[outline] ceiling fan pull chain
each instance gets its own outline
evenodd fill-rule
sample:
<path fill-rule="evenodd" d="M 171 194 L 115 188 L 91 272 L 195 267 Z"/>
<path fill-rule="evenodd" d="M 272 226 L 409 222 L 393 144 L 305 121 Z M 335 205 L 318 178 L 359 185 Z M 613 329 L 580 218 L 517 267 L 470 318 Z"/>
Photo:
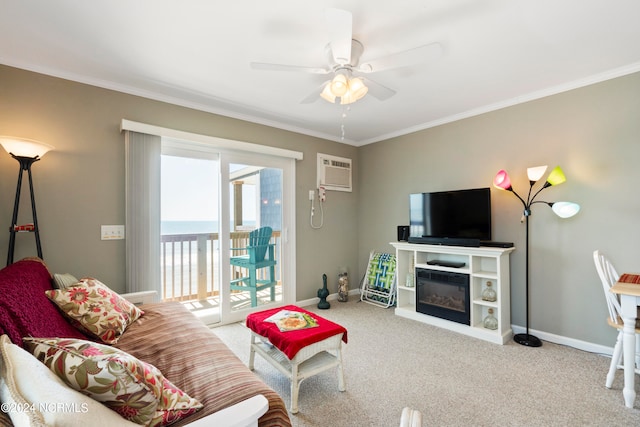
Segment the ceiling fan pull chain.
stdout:
<path fill-rule="evenodd" d="M 350 111 L 351 106 L 343 106 L 341 118 L 341 141 L 344 141 L 346 132 L 345 131 L 345 123 L 344 123 L 347 116 L 347 111 Z"/>

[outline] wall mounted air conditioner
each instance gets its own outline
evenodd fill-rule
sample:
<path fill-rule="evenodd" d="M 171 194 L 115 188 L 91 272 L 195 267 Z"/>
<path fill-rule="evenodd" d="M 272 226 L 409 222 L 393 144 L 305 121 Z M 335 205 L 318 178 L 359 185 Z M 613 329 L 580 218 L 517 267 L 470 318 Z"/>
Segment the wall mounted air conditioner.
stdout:
<path fill-rule="evenodd" d="M 327 190 L 352 192 L 352 159 L 344 158 L 318 153 L 317 158 L 317 175 L 318 187 L 323 187 Z"/>

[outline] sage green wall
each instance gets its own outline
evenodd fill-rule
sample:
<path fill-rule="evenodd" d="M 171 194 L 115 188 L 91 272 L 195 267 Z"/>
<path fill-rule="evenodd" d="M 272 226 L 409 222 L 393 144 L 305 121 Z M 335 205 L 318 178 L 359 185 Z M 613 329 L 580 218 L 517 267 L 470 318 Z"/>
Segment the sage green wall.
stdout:
<path fill-rule="evenodd" d="M 0 134 L 28 137 L 48 142 L 57 148 L 33 166 L 34 178 L 45 260 L 53 271 L 96 276 L 120 291 L 124 290 L 124 241 L 100 241 L 100 224 L 124 224 L 124 138 L 118 129 L 122 118 L 196 133 L 302 151 L 305 159 L 297 163 L 296 181 L 297 261 L 297 300 L 314 297 L 325 272 L 334 291 L 338 267 L 347 266 L 354 289 L 371 250 L 391 251 L 397 225 L 408 223 L 408 193 L 490 186 L 495 172 L 504 167 L 510 174 L 517 192 L 527 193 L 526 167 L 544 164 L 562 166 L 569 181 L 544 191 L 543 200 L 571 200 L 580 203 L 583 209 L 576 217 L 562 221 L 544 206 L 535 206 L 531 220 L 531 327 L 539 331 L 612 347 L 614 334 L 605 323 L 606 308 L 591 256 L 593 249 L 603 249 L 614 261 L 619 271 L 640 271 L 640 232 L 637 222 L 640 206 L 635 189 L 640 177 L 636 162 L 640 154 L 640 74 L 635 74 L 359 148 L 12 68 L 0 65 Z M 513 195 L 493 190 L 494 240 L 514 241 L 518 249 L 511 255 L 512 323 L 524 326 L 524 226 L 520 223 L 521 205 Z M 308 191 L 314 188 L 317 152 L 354 158 L 354 193 L 329 192 L 325 208 L 325 225 L 320 231 L 310 228 Z M 0 151 L 0 225 L 10 223 L 18 164 Z M 35 254 L 32 236 L 20 235 L 17 245 L 17 258 Z M 9 233 L 0 233 L 0 263 L 4 264 Z M 23 202 L 20 222 L 29 222 L 28 204 Z"/>
<path fill-rule="evenodd" d="M 325 206 L 324 228 L 317 230 L 310 228 L 308 191 L 316 187 L 316 156 L 318 152 L 356 159 L 355 147 L 190 109 L 0 65 L 0 134 L 37 139 L 56 147 L 32 168 L 44 258 L 52 271 L 95 276 L 120 292 L 124 290 L 125 241 L 100 241 L 100 224 L 125 224 L 124 175 L 124 136 L 119 130 L 121 118 L 189 132 L 295 150 L 303 153 L 304 159 L 296 164 L 297 300 L 314 298 L 322 285 L 322 273 L 328 274 L 331 291 L 336 292 L 338 267 L 345 266 L 357 276 L 357 177 L 358 163 L 354 161 L 354 193 L 329 192 Z M 18 163 L 0 148 L 0 222 L 3 230 L 8 230 L 11 219 L 18 168 Z M 17 235 L 16 259 L 36 254 L 33 235 Z M 23 192 L 19 223 L 31 222 L 28 193 Z M 8 245 L 8 231 L 0 234 L 0 262 L 3 267 Z"/>
<path fill-rule="evenodd" d="M 561 166 L 567 177 L 567 183 L 544 190 L 541 200 L 578 202 L 582 208 L 577 216 L 562 221 L 543 205 L 535 205 L 530 222 L 530 328 L 551 334 L 612 347 L 616 334 L 605 323 L 607 313 L 603 292 L 594 267 L 592 252 L 598 248 L 611 257 L 619 272 L 640 271 L 640 201 L 637 188 L 640 181 L 640 73 L 612 80 L 366 146 L 360 149 L 359 262 L 364 263 L 370 250 L 393 251 L 388 242 L 396 240 L 396 225 L 408 223 L 408 197 L 410 193 L 492 186 L 492 179 L 500 168 L 509 173 L 516 191 L 525 198 L 529 186 L 526 174 L 526 167 L 542 165 Z M 523 206 L 512 194 L 492 188 L 493 240 L 514 242 L 517 249 L 511 255 L 512 324 L 525 326 L 525 228 L 520 222 Z"/>

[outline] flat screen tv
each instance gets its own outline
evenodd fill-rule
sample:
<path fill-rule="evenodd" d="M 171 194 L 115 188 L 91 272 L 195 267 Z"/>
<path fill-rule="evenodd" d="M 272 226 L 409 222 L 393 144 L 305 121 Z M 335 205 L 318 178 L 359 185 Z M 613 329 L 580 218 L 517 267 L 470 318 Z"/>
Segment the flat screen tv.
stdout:
<path fill-rule="evenodd" d="M 455 244 L 456 239 L 464 246 L 466 240 L 472 241 L 491 241 L 491 207 L 490 188 L 483 188 L 436 192 L 410 194 L 410 241 L 422 241 L 426 243 Z"/>

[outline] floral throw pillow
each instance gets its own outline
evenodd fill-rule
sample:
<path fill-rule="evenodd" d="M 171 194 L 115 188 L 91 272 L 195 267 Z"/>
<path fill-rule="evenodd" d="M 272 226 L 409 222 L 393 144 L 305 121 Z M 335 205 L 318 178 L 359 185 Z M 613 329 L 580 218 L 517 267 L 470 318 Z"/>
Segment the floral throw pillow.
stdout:
<path fill-rule="evenodd" d="M 128 326 L 145 313 L 137 307 L 120 296 L 98 280 L 93 278 L 84 278 L 75 284 L 64 289 L 45 290 L 47 297 L 57 305 L 65 315 L 69 317 L 74 325 L 79 327 L 82 331 L 98 338 L 103 342 L 109 344 L 114 344 L 125 331 Z"/>
<path fill-rule="evenodd" d="M 202 404 L 179 389 L 163 376 L 157 368 L 113 347 L 85 340 L 62 338 L 23 338 L 24 347 L 43 363 L 69 386 L 91 397 L 117 412 L 127 420 L 147 426 L 166 426 L 196 412 L 202 408 Z"/>
<path fill-rule="evenodd" d="M 22 426 L 40 427 L 45 426 L 83 427 L 139 427 L 139 425 L 124 419 L 117 413 L 99 402 L 69 387 L 57 376 L 29 352 L 11 342 L 7 335 L 1 335 L 0 340 L 0 373 L 0 397 L 2 401 L 2 411 L 10 416 L 13 425 L 17 427 Z M 1 421 L 0 425 L 5 426 Z"/>

